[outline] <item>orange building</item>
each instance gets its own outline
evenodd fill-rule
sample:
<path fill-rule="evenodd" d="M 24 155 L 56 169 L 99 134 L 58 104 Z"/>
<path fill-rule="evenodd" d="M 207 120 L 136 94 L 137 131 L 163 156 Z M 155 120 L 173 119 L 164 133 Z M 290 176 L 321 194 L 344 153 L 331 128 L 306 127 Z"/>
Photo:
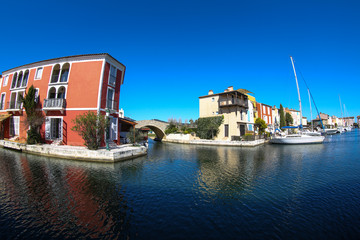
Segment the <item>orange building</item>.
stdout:
<path fill-rule="evenodd" d="M 258 117 L 264 120 L 267 125 L 269 125 L 273 124 L 272 117 L 272 107 L 269 105 L 257 102 L 256 105 L 258 113 Z"/>
<path fill-rule="evenodd" d="M 124 81 L 125 66 L 106 52 L 101 54 L 89 54 L 64 57 L 46 60 L 28 64 L 11 69 L 3 72 L 1 85 L 0 106 L 1 133 L 3 138 L 18 138 L 21 140 L 26 140 L 28 128 L 24 122 L 26 115 L 20 100 L 20 95 L 24 96 L 30 86 L 33 85 L 37 93 L 36 101 L 38 101 L 38 107 L 43 111 L 45 118 L 45 122 L 40 130 L 41 135 L 47 143 L 57 142 L 67 145 L 83 146 L 84 140 L 75 132 L 70 129 L 74 126 L 72 120 L 78 115 L 89 111 L 106 115 L 110 121 L 110 125 L 106 132 L 106 139 L 120 145 L 120 133 L 119 110 L 120 88 Z M 105 146 L 105 139 L 101 144 Z"/>

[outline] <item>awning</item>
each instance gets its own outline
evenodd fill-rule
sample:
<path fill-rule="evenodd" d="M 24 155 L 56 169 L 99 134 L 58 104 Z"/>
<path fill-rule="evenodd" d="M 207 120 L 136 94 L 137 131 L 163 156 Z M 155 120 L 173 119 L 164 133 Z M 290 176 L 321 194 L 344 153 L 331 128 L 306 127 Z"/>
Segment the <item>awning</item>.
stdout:
<path fill-rule="evenodd" d="M 12 116 L 12 114 L 0 114 L 0 122 L 1 122 Z"/>
<path fill-rule="evenodd" d="M 132 125 L 136 125 L 138 123 L 134 122 L 131 121 L 127 120 L 126 120 L 122 118 L 119 118 L 119 121 L 125 123 Z"/>

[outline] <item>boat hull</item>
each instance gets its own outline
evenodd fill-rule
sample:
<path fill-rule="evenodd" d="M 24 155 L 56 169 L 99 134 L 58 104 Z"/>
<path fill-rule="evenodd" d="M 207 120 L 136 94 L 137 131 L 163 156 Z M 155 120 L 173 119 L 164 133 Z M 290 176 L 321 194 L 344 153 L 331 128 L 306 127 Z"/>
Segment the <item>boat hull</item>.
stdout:
<path fill-rule="evenodd" d="M 268 141 L 271 143 L 274 144 L 318 144 L 323 143 L 323 142 L 325 138 L 324 136 L 307 136 L 302 135 L 298 136 L 292 136 L 278 137 L 274 137 Z"/>

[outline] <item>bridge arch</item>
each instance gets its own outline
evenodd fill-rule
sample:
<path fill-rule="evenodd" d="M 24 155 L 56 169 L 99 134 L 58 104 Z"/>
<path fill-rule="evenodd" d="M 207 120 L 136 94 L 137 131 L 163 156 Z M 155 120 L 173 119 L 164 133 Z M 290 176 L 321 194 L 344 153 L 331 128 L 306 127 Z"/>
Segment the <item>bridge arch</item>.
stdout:
<path fill-rule="evenodd" d="M 166 138 L 165 130 L 168 125 L 168 123 L 160 120 L 153 119 L 151 120 L 144 120 L 136 121 L 137 125 L 134 126 L 139 129 L 139 128 L 146 127 L 150 128 L 156 135 L 156 139 L 161 141 L 162 139 Z"/>

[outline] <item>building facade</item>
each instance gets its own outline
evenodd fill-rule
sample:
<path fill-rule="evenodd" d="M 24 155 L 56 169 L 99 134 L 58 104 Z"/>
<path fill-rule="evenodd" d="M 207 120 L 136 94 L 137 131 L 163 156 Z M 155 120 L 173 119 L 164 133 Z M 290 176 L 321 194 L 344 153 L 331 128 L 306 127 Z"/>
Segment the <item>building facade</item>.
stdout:
<path fill-rule="evenodd" d="M 258 102 L 257 103 L 257 107 L 258 117 L 264 120 L 268 127 L 273 125 L 272 107 L 269 105 Z"/>
<path fill-rule="evenodd" d="M 0 117 L 3 129 L 2 134 L 4 138 L 18 138 L 20 141 L 26 139 L 28 127 L 24 124 L 26 116 L 20 98 L 26 94 L 31 85 L 36 89 L 36 100 L 38 109 L 42 111 L 45 118 L 45 122 L 40 129 L 40 133 L 43 139 L 48 143 L 57 142 L 67 145 L 81 146 L 84 142 L 82 138 L 75 132 L 70 129 L 74 126 L 73 121 L 77 115 L 85 113 L 89 111 L 107 116 L 110 122 L 109 128 L 106 131 L 105 138 L 102 142 L 102 146 L 108 141 L 120 144 L 119 104 L 120 92 L 120 88 L 124 81 L 124 76 L 126 67 L 121 63 L 110 55 L 106 54 L 93 54 L 70 56 L 46 60 L 24 65 L 2 72 L 3 78 L 1 84 L 0 113 Z"/>
<path fill-rule="evenodd" d="M 199 118 L 218 116 L 223 115 L 225 119 L 220 127 L 220 131 L 215 139 L 220 140 L 230 140 L 234 136 L 241 136 L 245 134 L 248 129 L 249 123 L 250 125 L 248 114 L 249 104 L 247 95 L 238 90 L 234 90 L 232 86 L 227 88 L 224 92 L 220 93 L 214 94 L 212 90 L 208 91 L 208 95 L 199 97 Z"/>

